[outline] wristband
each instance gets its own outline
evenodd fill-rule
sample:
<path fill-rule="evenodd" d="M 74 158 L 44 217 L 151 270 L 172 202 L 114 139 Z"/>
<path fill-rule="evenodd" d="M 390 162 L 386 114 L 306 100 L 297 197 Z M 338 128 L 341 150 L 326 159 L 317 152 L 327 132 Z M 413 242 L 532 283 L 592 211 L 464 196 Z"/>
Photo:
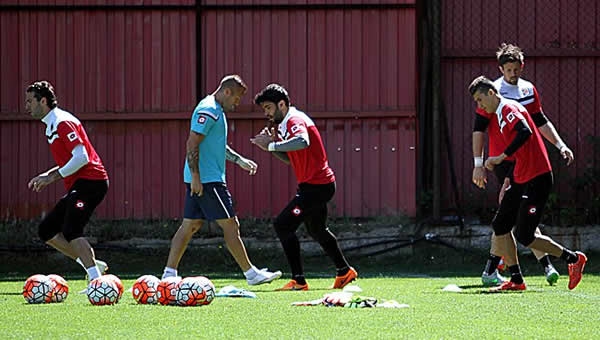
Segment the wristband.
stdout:
<path fill-rule="evenodd" d="M 268 151 L 272 152 L 275 151 L 275 142 L 270 142 L 268 145 Z"/>
<path fill-rule="evenodd" d="M 560 152 L 564 152 L 562 151 L 567 148 L 566 143 L 565 145 L 563 141 L 560 141 L 556 143 L 555 146 Z"/>
<path fill-rule="evenodd" d="M 474 167 L 483 167 L 484 163 L 483 161 L 483 157 L 474 157 Z"/>

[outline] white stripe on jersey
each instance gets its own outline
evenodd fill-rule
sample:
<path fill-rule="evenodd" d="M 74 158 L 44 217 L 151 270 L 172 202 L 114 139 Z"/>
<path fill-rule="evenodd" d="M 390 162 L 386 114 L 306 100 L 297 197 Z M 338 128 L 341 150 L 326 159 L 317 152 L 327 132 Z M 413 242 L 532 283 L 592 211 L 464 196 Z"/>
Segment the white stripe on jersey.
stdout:
<path fill-rule="evenodd" d="M 532 83 L 521 78 L 518 79 L 517 85 L 513 85 L 505 81 L 502 76 L 494 81 L 494 85 L 495 85 L 498 91 L 503 97 L 517 101 L 523 105 L 527 105 L 531 103 L 535 100 L 534 87 Z"/>

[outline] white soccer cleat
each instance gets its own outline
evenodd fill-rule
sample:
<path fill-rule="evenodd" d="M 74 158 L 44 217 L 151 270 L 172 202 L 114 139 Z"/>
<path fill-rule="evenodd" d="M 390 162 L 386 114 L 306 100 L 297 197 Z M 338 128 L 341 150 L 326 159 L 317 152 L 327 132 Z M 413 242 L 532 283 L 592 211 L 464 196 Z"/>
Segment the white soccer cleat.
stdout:
<path fill-rule="evenodd" d="M 249 285 L 261 285 L 259 284 L 269 283 L 281 277 L 282 273 L 281 271 L 271 272 L 270 272 L 266 270 L 258 270 L 255 276 L 251 279 L 247 279 L 248 286 Z"/>
<path fill-rule="evenodd" d="M 507 279 L 500 275 L 497 269 L 492 274 L 488 275 L 484 272 L 482 275 L 481 280 L 482 278 L 482 283 L 485 287 L 489 287 L 498 286 L 504 283 Z"/>

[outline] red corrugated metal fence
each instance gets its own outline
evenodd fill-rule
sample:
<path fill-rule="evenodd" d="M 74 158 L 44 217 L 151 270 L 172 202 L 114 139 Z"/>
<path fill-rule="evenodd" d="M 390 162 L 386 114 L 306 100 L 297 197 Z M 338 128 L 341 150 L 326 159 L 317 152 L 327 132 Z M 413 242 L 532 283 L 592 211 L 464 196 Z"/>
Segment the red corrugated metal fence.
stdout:
<path fill-rule="evenodd" d="M 214 90 L 223 74 L 238 73 L 247 81 L 250 90 L 237 113 L 229 115 L 231 146 L 260 164 L 259 172 L 254 178 L 229 165 L 228 181 L 240 216 L 270 217 L 277 213 L 294 194 L 295 184 L 291 170 L 250 144 L 248 139 L 262 128 L 264 120 L 252 102 L 253 94 L 270 82 L 281 82 L 290 92 L 293 103 L 313 117 L 321 130 L 330 159 L 338 179 L 338 191 L 332 205 L 334 214 L 348 216 L 375 216 L 381 214 L 415 214 L 416 11 L 413 1 L 366 2 L 362 5 L 259 4 L 232 6 L 229 2 L 199 3 L 179 0 L 141 3 L 133 5 L 110 1 L 83 2 L 79 3 L 3 2 L 0 14 L 0 47 L 3 51 L 0 69 L 0 130 L 1 136 L 0 203 L 2 219 L 33 218 L 50 209 L 64 190 L 62 186 L 53 186 L 41 194 L 30 193 L 25 186 L 31 177 L 53 165 L 43 134 L 43 123 L 28 119 L 23 112 L 24 88 L 33 81 L 46 78 L 55 85 L 61 106 L 81 118 L 111 176 L 111 187 L 105 202 L 98 208 L 98 217 L 110 219 L 180 218 L 183 198 L 181 175 L 190 114 L 198 99 Z"/>

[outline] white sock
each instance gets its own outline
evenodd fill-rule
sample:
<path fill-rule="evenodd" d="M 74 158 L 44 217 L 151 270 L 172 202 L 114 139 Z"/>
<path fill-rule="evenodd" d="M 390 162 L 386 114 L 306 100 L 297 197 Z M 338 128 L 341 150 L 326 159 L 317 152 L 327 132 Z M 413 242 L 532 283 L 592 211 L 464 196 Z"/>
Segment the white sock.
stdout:
<path fill-rule="evenodd" d="M 169 267 L 165 267 L 163 274 L 162 279 L 169 277 L 176 277 L 178 274 L 177 269 Z"/>
<path fill-rule="evenodd" d="M 248 271 L 244 272 L 244 274 L 247 279 L 251 279 L 255 277 L 257 275 L 258 271 L 258 270 L 253 264 L 250 269 Z"/>
<path fill-rule="evenodd" d="M 97 266 L 93 266 L 91 267 L 86 269 L 90 281 L 96 278 L 101 276 L 99 269 L 98 270 Z"/>

